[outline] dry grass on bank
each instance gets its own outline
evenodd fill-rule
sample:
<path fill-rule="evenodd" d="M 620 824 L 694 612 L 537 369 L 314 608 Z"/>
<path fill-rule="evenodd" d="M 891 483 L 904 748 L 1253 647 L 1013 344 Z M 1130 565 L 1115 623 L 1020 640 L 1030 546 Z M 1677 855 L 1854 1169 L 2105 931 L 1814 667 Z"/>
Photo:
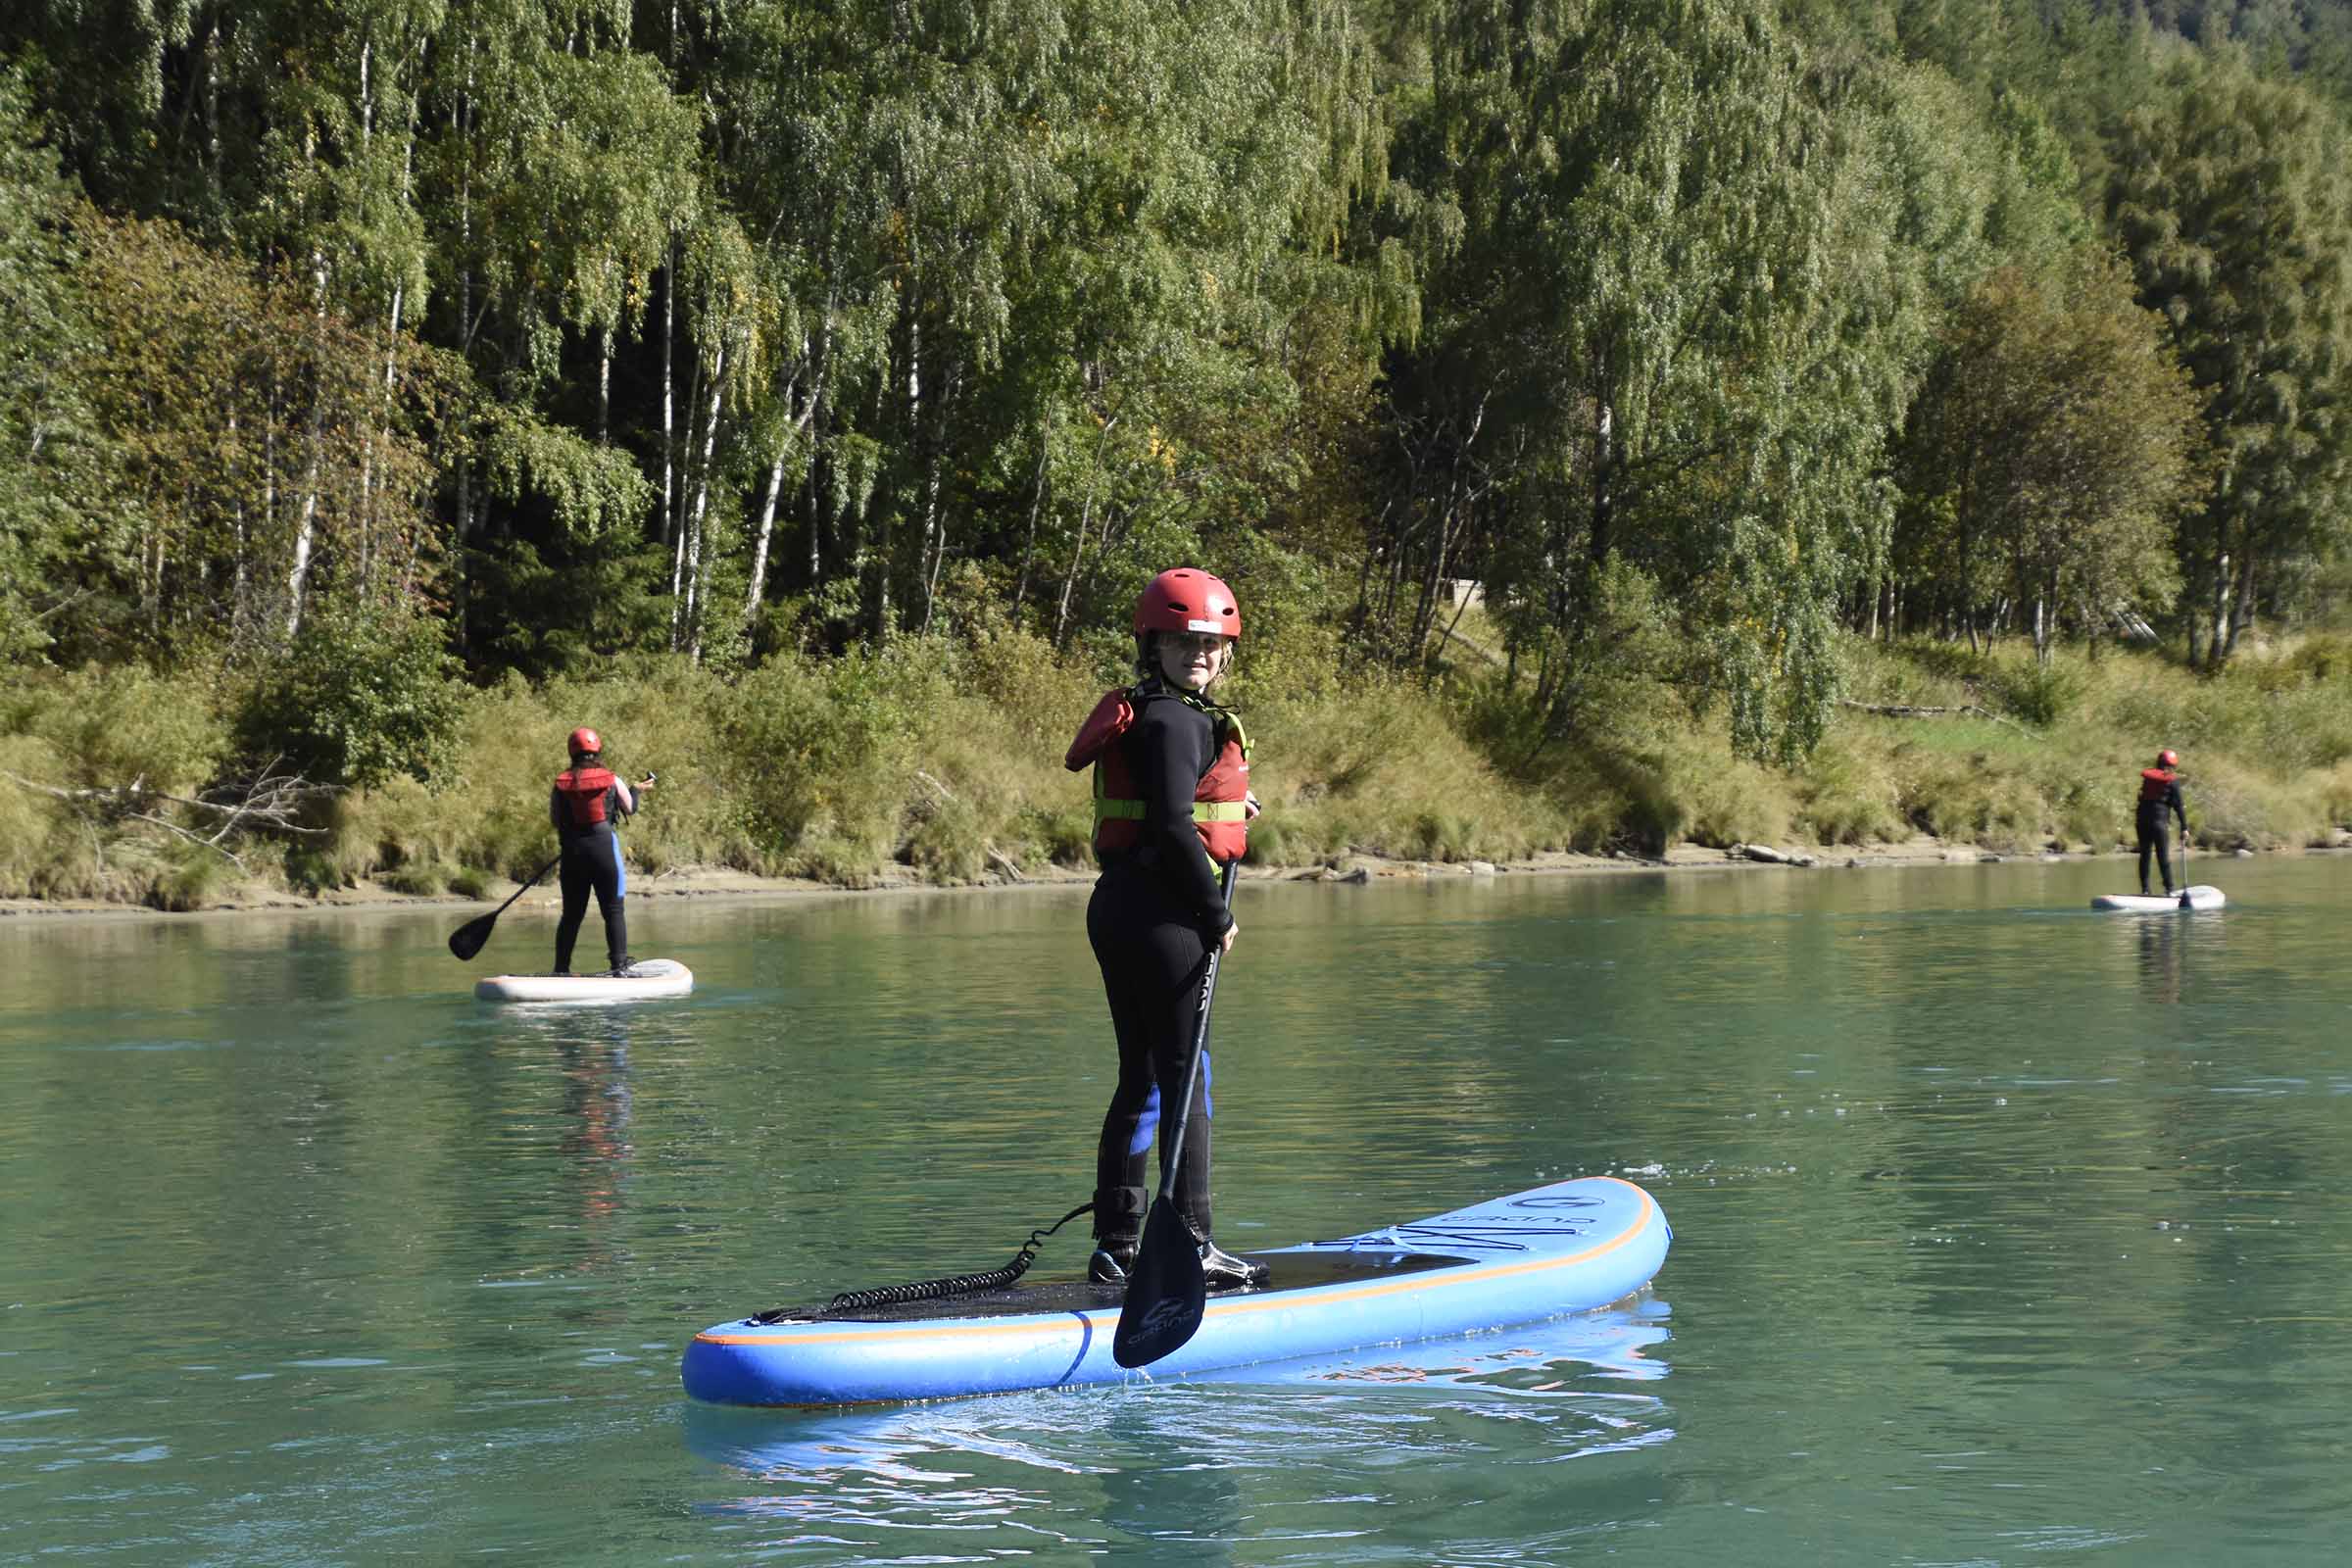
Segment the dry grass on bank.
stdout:
<path fill-rule="evenodd" d="M 1514 696 L 1491 670 L 1436 686 L 1378 672 L 1340 677 L 1328 647 L 1258 652 L 1235 686 L 1254 743 L 1252 781 L 1269 808 L 1251 832 L 1255 862 L 1299 867 L 1357 853 L 1432 860 L 1515 859 L 1553 850 L 1803 842 L 1856 846 L 1927 835 L 1998 850 L 2107 849 L 2130 837 L 2134 773 L 2162 744 L 2183 753 L 2192 824 L 2208 845 L 2272 848 L 2326 842 L 2352 821 L 2352 638 L 2318 636 L 2254 651 L 2213 679 L 2146 651 L 2064 652 L 2043 671 L 2021 650 L 1972 656 L 1948 644 L 1849 645 L 1847 688 L 1857 702 L 1985 710 L 1917 719 L 1844 710 L 1806 767 L 1791 773 L 1733 758 L 1717 723 L 1694 722 L 1667 693 L 1624 705 L 1614 732 L 1528 749 L 1512 744 Z M 1089 782 L 1060 765 L 1070 734 L 1117 671 L 1056 655 L 1037 639 L 1002 632 L 971 642 L 922 638 L 839 660 L 780 659 L 732 680 L 671 659 L 534 689 L 517 679 L 465 695 L 457 734 L 433 776 L 342 796 L 318 816 L 319 838 L 236 845 L 260 884 L 317 893 L 369 881 L 402 893 L 477 895 L 535 870 L 552 853 L 545 790 L 574 724 L 602 729 L 615 769 L 662 775 L 624 842 L 639 873 L 705 868 L 859 887 L 912 873 L 945 885 L 1089 861 Z M 229 767 L 225 693 L 212 681 L 118 669 L 0 678 L 0 896 L 200 907 L 240 878 L 235 867 L 87 793 L 130 785 L 190 796 Z"/>

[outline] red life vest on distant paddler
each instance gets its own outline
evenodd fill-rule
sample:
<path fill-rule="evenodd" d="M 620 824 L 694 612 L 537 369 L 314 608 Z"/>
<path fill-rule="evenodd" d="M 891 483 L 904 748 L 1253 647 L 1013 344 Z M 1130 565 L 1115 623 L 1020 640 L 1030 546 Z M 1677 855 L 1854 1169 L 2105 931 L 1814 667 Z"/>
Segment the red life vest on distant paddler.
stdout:
<path fill-rule="evenodd" d="M 1101 854 L 1134 849 L 1140 841 L 1147 807 L 1131 777 L 1124 749 L 1115 743 L 1133 726 L 1141 702 L 1176 699 L 1210 714 L 1218 726 L 1217 753 L 1197 788 L 1192 815 L 1205 853 L 1218 863 L 1240 859 L 1246 852 L 1249 782 L 1249 742 L 1238 715 L 1186 694 L 1137 688 L 1106 692 L 1083 725 L 1065 755 L 1065 766 L 1073 772 L 1094 765 L 1094 848 Z"/>
<path fill-rule="evenodd" d="M 573 827 L 592 827 L 607 822 L 609 794 L 616 780 L 612 772 L 601 766 L 569 768 L 557 776 L 553 785 L 564 802 L 566 815 Z"/>
<path fill-rule="evenodd" d="M 2140 799 L 2141 803 L 2162 803 L 2167 801 L 2173 786 L 2177 784 L 2179 775 L 2175 771 L 2159 768 L 2148 768 L 2141 771 Z"/>

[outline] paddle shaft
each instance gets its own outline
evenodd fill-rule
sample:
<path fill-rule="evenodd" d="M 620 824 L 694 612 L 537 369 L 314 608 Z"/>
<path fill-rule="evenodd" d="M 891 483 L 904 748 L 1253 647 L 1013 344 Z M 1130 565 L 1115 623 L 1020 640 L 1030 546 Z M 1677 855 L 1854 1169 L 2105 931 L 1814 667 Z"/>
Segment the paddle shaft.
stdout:
<path fill-rule="evenodd" d="M 561 861 L 562 858 L 560 854 L 543 865 L 487 918 L 492 922 L 532 887 L 545 878 Z"/>
<path fill-rule="evenodd" d="M 1175 1183 L 1180 1166 L 1190 1114 L 1208 1042 L 1211 1007 L 1223 950 L 1221 941 L 1210 946 L 1201 984 L 1195 1039 L 1183 1096 L 1174 1109 L 1168 1140 L 1167 1157 L 1157 1200 L 1172 1201 Z M 1228 861 L 1222 869 L 1220 892 L 1229 909 L 1238 861 Z"/>

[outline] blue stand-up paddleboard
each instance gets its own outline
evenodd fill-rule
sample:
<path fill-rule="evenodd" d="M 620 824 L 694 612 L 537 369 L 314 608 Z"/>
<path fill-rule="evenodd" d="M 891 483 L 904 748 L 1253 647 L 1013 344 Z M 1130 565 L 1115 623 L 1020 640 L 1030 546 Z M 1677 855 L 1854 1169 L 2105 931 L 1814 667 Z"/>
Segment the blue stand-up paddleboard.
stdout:
<path fill-rule="evenodd" d="M 1642 1188 L 1612 1177 L 1563 1182 L 1362 1235 L 1250 1254 L 1273 1271 L 1265 1288 L 1210 1296 L 1198 1334 L 1171 1355 L 1134 1372 L 1119 1367 L 1110 1353 L 1122 1294 L 1085 1282 L 1027 1284 L 916 1303 L 731 1321 L 701 1332 L 687 1348 L 681 1369 L 685 1391 L 699 1399 L 739 1405 L 816 1405 L 927 1398 L 1193 1375 L 1370 1346 L 1465 1334 L 1602 1307 L 1648 1284 L 1666 1255 L 1671 1235 L 1660 1205 Z"/>

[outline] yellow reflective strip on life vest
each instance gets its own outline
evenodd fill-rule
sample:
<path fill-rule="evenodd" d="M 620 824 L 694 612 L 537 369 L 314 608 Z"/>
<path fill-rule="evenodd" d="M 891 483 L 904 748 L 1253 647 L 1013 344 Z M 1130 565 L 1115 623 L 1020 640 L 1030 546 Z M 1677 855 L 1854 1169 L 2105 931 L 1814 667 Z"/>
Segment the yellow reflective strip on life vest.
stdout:
<path fill-rule="evenodd" d="M 1193 821 L 1208 823 L 1246 821 L 1248 817 L 1246 803 L 1226 803 L 1195 802 L 1192 812 Z M 1118 800 L 1098 796 L 1095 801 L 1095 817 L 1097 821 L 1111 820 L 1142 820 L 1146 815 L 1146 803 L 1140 801 Z"/>

